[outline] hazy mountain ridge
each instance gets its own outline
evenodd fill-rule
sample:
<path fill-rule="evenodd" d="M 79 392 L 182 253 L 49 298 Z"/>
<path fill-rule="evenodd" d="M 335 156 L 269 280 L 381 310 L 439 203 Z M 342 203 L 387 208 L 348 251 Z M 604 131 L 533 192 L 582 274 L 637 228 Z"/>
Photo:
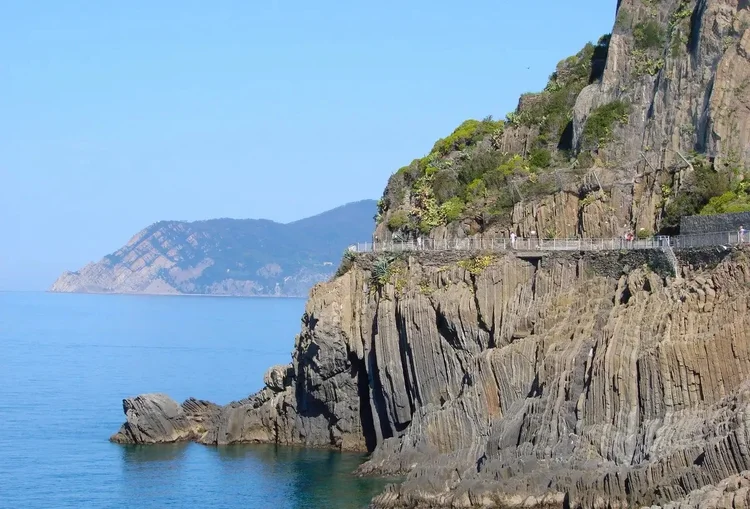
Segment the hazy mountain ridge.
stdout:
<path fill-rule="evenodd" d="M 191 222 L 181 221 L 160 221 L 138 232 L 126 245 L 95 263 L 90 263 L 77 271 L 63 273 L 49 289 L 54 292 L 163 294 L 195 294 L 253 296 L 305 296 L 313 285 L 332 276 L 347 245 L 370 237 L 376 206 L 375 200 L 364 200 L 348 204 L 311 217 L 285 224 L 263 219 L 215 219 Z"/>

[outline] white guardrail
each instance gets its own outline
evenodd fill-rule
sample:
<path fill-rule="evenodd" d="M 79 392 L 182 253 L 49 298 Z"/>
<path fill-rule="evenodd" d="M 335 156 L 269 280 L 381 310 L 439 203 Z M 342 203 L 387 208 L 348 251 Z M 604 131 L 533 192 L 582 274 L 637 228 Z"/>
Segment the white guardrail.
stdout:
<path fill-rule="evenodd" d="M 623 238 L 605 238 L 601 239 L 591 238 L 561 239 L 527 238 L 518 238 L 512 241 L 508 238 L 469 237 L 461 239 L 446 239 L 438 240 L 426 238 L 404 241 L 371 242 L 352 244 L 348 249 L 355 252 L 396 252 L 419 251 L 449 251 L 453 250 L 468 251 L 595 251 L 662 249 L 670 247 L 674 249 L 728 245 L 750 242 L 750 232 L 745 232 L 741 240 L 739 231 L 673 236 L 657 236 L 644 239 L 627 240 Z"/>

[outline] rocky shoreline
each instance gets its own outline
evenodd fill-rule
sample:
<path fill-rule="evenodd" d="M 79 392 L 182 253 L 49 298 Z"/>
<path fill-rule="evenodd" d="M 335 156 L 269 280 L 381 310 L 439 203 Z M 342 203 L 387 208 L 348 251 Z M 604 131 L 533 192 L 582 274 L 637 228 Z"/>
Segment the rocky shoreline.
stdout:
<path fill-rule="evenodd" d="M 347 254 L 334 279 L 312 288 L 290 365 L 269 369 L 261 392 L 222 407 L 192 398 L 181 405 L 162 395 L 151 394 L 125 400 L 126 423 L 111 440 L 124 443 L 154 443 L 189 440 L 205 444 L 270 443 L 369 452 L 371 458 L 358 469 L 359 475 L 404 475 L 404 481 L 389 487 L 372 501 L 374 508 L 503 508 L 750 507 L 750 250 L 718 245 L 707 249 L 675 250 L 679 263 L 672 265 L 661 251 L 557 252 L 517 257 L 513 253 L 448 251 L 405 254 Z M 517 109 L 504 120 L 469 120 L 435 145 L 429 154 L 392 174 L 379 205 L 374 238 L 382 241 L 428 235 L 432 241 L 477 237 L 617 238 L 631 231 L 643 236 L 678 226 L 680 217 L 703 212 L 708 207 L 750 208 L 747 192 L 750 158 L 750 2 L 746 0 L 619 0 L 613 32 L 558 65 L 543 93 L 522 95 Z"/>
<path fill-rule="evenodd" d="M 391 487 L 373 501 L 374 507 L 634 507 L 686 499 L 682 507 L 699 507 L 691 501 L 719 495 L 707 488 L 750 468 L 750 429 L 744 415 L 750 415 L 750 258 L 746 251 L 703 250 L 678 252 L 684 267 L 681 279 L 672 278 L 660 252 L 560 253 L 536 261 L 478 253 L 469 260 L 488 259 L 481 271 L 455 253 L 428 253 L 392 261 L 391 279 L 378 287 L 371 276 L 375 257 L 360 256 L 345 275 L 313 289 L 295 345 L 292 365 L 272 367 L 265 375 L 266 387 L 253 396 L 222 407 L 192 398 L 180 405 L 162 394 L 143 395 L 123 401 L 127 421 L 111 440 L 122 443 L 157 443 L 190 440 L 205 444 L 272 443 L 372 452 L 371 459 L 360 468 L 360 475 L 408 475 L 402 484 Z M 730 497 L 746 496 L 737 489 Z"/>

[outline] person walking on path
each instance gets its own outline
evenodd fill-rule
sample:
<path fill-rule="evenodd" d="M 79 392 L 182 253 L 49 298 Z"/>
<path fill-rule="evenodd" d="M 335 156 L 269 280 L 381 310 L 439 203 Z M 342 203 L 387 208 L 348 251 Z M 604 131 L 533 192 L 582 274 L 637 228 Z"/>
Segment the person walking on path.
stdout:
<path fill-rule="evenodd" d="M 511 248 L 514 249 L 515 249 L 516 241 L 516 236 L 515 232 L 511 232 L 510 234 L 510 238 Z"/>
<path fill-rule="evenodd" d="M 745 227 L 741 225 L 739 228 L 739 232 L 738 241 L 739 243 L 743 243 L 745 242 L 745 238 L 746 230 L 743 228 Z"/>
<path fill-rule="evenodd" d="M 534 242 L 534 239 L 536 239 L 535 243 L 536 245 L 536 249 L 541 249 L 541 240 L 539 236 L 535 230 L 531 230 L 529 233 L 531 242 Z M 530 242 L 529 247 L 530 248 L 531 247 L 531 243 Z"/>

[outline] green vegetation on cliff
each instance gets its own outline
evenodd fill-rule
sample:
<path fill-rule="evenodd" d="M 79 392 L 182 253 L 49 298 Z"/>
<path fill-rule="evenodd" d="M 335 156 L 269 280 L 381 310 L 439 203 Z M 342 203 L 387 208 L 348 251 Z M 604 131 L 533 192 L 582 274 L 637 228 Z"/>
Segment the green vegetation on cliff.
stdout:
<path fill-rule="evenodd" d="M 390 231 L 404 234 L 429 233 L 434 228 L 467 218 L 481 217 L 485 222 L 502 221 L 518 200 L 552 194 L 558 190 L 552 170 L 571 166 L 573 109 L 576 99 L 585 86 L 600 77 L 605 62 L 610 38 L 606 34 L 595 44 L 589 43 L 577 54 L 561 61 L 542 92 L 525 94 L 521 97 L 517 110 L 507 115 L 505 120 L 495 120 L 490 116 L 480 121 L 472 119 L 464 122 L 448 136 L 437 141 L 428 155 L 398 170 L 391 180 L 379 207 L 378 221 L 384 221 Z M 605 138 L 609 132 L 604 124 L 611 118 L 593 118 L 597 125 L 591 134 Z M 613 113 L 619 121 L 624 113 L 618 106 Z M 524 138 L 520 146 L 518 138 Z"/>
<path fill-rule="evenodd" d="M 742 182 L 742 187 L 732 191 L 728 191 L 720 196 L 711 198 L 708 203 L 701 211 L 701 215 L 706 215 L 727 213 L 750 212 L 750 198 L 746 191 L 746 183 Z"/>
<path fill-rule="evenodd" d="M 750 10 L 745 9 L 715 25 L 710 44 L 699 41 L 693 23 L 698 8 L 689 0 L 642 0 L 619 6 L 614 31 L 559 62 L 542 92 L 521 94 L 516 110 L 501 119 L 465 120 L 451 134 L 437 141 L 428 154 L 395 172 L 379 204 L 378 234 L 403 238 L 421 235 L 470 235 L 478 233 L 506 234 L 510 228 L 527 235 L 533 230 L 547 236 L 610 236 L 631 230 L 676 233 L 682 216 L 748 210 L 750 201 L 739 183 L 747 172 L 746 90 L 750 81 L 742 33 L 750 27 Z M 618 61 L 607 72 L 607 83 L 602 82 L 611 45 Z M 694 104 L 706 104 L 710 114 L 686 114 Z M 716 74 L 718 60 L 726 60 L 724 75 Z M 696 71 L 699 59 L 714 75 Z M 697 44 L 710 51 L 712 56 L 695 54 Z M 678 84 L 696 81 L 689 91 Z"/>
<path fill-rule="evenodd" d="M 667 198 L 661 222 L 662 232 L 668 234 L 673 234 L 678 232 L 681 217 L 692 215 L 707 215 L 750 211 L 750 197 L 748 193 L 750 182 L 743 179 L 743 169 L 737 161 L 728 160 L 718 167 L 712 162 L 698 154 L 691 154 L 691 158 L 693 171 L 687 174 L 678 193 L 674 193 L 671 188 L 664 188 L 663 193 Z"/>
<path fill-rule="evenodd" d="M 487 135 L 492 133 L 497 129 L 502 129 L 502 123 L 492 122 L 491 118 L 480 122 L 472 119 L 464 122 L 448 137 L 438 140 L 431 151 L 431 155 L 445 156 L 454 151 L 460 151 L 474 145 Z"/>
<path fill-rule="evenodd" d="M 615 101 L 593 110 L 588 119 L 585 125 L 582 136 L 582 147 L 589 149 L 595 149 L 613 140 L 613 126 L 617 123 L 627 123 L 630 110 L 629 105 L 622 101 Z"/>

